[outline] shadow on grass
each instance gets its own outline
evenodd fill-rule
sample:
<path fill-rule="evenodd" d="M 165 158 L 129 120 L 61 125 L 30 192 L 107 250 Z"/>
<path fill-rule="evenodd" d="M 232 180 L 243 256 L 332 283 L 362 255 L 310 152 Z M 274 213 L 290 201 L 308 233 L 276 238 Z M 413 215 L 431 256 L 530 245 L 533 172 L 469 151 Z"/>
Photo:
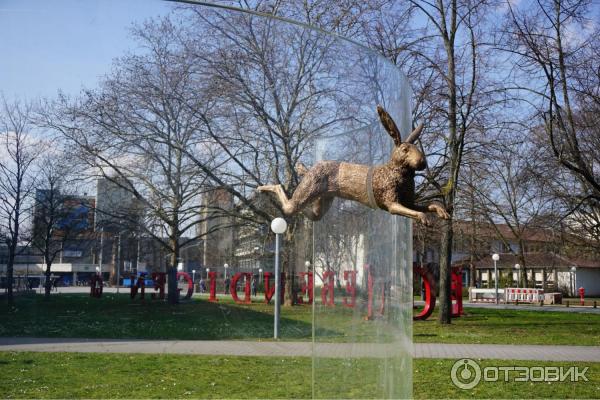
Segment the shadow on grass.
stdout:
<path fill-rule="evenodd" d="M 6 305 L 0 306 L 0 318 L 8 323 L 0 325 L 0 336 L 14 336 L 125 339 L 237 340 L 254 339 L 271 339 L 273 335 L 273 322 L 272 305 L 257 303 L 242 305 L 224 301 L 212 303 L 205 300 L 199 300 L 173 305 L 157 300 L 131 300 L 128 295 L 106 294 L 99 299 L 80 294 L 63 294 L 45 302 L 41 296 L 28 296 L 17 299 L 14 308 L 9 310 Z M 283 308 L 280 323 L 281 336 L 286 340 L 310 340 L 312 331 L 310 307 L 300 306 L 291 311 Z M 334 330 L 323 330 L 321 334 L 329 336 L 340 335 Z"/>

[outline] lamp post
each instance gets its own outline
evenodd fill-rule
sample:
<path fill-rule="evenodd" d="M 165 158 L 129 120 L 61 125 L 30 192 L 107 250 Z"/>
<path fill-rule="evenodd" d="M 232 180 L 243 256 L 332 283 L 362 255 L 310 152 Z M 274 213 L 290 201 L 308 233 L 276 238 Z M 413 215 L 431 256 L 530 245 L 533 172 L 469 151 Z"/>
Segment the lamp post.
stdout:
<path fill-rule="evenodd" d="M 576 266 L 572 266 L 570 269 L 571 274 L 572 290 L 573 295 L 575 298 L 577 294 L 576 291 L 576 280 L 575 278 Z"/>
<path fill-rule="evenodd" d="M 263 280 L 263 276 L 262 272 L 263 272 L 262 268 L 259 268 L 259 283 L 261 283 L 262 285 Z"/>
<path fill-rule="evenodd" d="M 120 273 L 122 261 L 121 246 L 121 230 L 117 236 L 118 240 L 117 249 L 117 253 L 118 261 L 116 266 L 117 272 L 117 277 L 116 284 L 117 294 L 119 294 L 120 278 Z"/>
<path fill-rule="evenodd" d="M 229 267 L 229 266 L 226 262 L 224 265 L 224 279 L 227 279 L 227 270 Z"/>
<path fill-rule="evenodd" d="M 498 277 L 497 262 L 500 258 L 498 254 L 494 253 L 492 256 L 494 263 L 495 292 L 495 303 L 499 305 L 498 290 Z"/>
<path fill-rule="evenodd" d="M 194 268 L 192 271 L 193 277 L 192 275 L 193 286 L 195 283 L 195 275 L 196 271 Z"/>
<path fill-rule="evenodd" d="M 280 283 L 279 260 L 280 235 L 284 233 L 287 229 L 287 225 L 286 221 L 282 218 L 275 218 L 271 223 L 271 230 L 276 234 L 275 253 L 275 294 L 274 292 L 275 300 L 274 323 L 274 338 L 278 340 L 279 334 L 279 325 L 280 303 Z"/>
<path fill-rule="evenodd" d="M 521 280 L 520 271 L 520 264 L 516 263 L 514 267 L 517 271 L 517 288 L 521 287 L 520 286 L 520 278 Z"/>
<path fill-rule="evenodd" d="M 206 278 L 208 282 L 210 268 L 208 267 L 206 267 Z"/>
<path fill-rule="evenodd" d="M 101 275 L 102 273 L 103 254 L 104 242 L 104 228 L 102 225 L 100 232 L 100 247 L 98 261 L 99 261 L 99 265 L 96 269 L 98 274 Z"/>
<path fill-rule="evenodd" d="M 260 247 L 256 246 L 253 249 L 253 254 L 256 258 L 255 266 L 253 268 L 261 269 L 260 256 Z"/>

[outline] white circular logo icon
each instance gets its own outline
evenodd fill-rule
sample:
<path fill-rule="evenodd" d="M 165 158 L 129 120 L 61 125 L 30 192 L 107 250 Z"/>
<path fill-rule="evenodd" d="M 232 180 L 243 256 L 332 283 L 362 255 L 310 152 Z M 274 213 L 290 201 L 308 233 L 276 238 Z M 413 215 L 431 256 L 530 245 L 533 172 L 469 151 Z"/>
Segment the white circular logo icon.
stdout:
<path fill-rule="evenodd" d="M 477 386 L 481 379 L 481 368 L 473 359 L 461 359 L 455 362 L 451 370 L 451 378 L 454 385 L 463 390 L 468 390 Z"/>

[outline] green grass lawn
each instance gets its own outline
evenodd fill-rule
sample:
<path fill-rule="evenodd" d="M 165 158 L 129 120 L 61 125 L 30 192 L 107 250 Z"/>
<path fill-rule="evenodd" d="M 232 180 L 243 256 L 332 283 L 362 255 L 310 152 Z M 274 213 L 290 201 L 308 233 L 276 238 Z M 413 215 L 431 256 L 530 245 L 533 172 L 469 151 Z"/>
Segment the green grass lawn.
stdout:
<path fill-rule="evenodd" d="M 4 302 L 0 304 L 0 321 L 0 336 L 115 338 L 203 340 L 270 340 L 272 336 L 273 306 L 257 302 L 250 305 L 239 305 L 225 299 L 217 303 L 194 299 L 190 302 L 172 306 L 164 302 L 147 300 L 144 304 L 139 300 L 131 301 L 127 295 L 105 294 L 100 300 L 81 294 L 54 295 L 48 303 L 40 296 L 24 296 L 16 299 L 16 308 L 9 310 Z M 466 315 L 453 321 L 451 326 L 438 326 L 435 313 L 428 321 L 417 321 L 412 324 L 414 342 L 466 343 L 600 345 L 600 315 L 575 313 L 465 308 Z M 327 341 L 369 341 L 377 331 L 381 335 L 381 321 L 363 321 L 361 311 L 338 306 L 334 308 L 321 308 L 317 321 L 317 334 Z M 310 340 L 312 328 L 312 308 L 308 306 L 282 307 L 281 334 L 283 340 Z M 356 326 L 351 324 L 353 315 Z"/>
<path fill-rule="evenodd" d="M 0 352 L 0 397 L 7 398 L 311 398 L 311 359 L 298 357 L 220 357 L 173 355 L 50 353 Z M 449 376 L 454 360 L 418 359 L 413 361 L 414 398 L 596 398 L 600 392 L 600 363 L 576 363 L 581 368 L 588 366 L 587 382 L 555 382 L 549 383 L 513 382 L 482 382 L 473 390 L 462 390 L 453 386 Z M 349 368 L 346 360 L 334 360 L 329 364 L 332 368 L 323 370 L 317 379 L 327 384 L 320 385 L 316 396 L 326 398 L 376 398 L 376 384 L 357 385 L 339 384 L 339 372 L 345 373 L 344 382 L 351 382 L 353 377 L 361 377 L 374 366 L 370 360 L 360 360 Z M 570 366 L 575 363 L 519 362 L 486 360 L 481 366 Z"/>
<path fill-rule="evenodd" d="M 105 294 L 99 299 L 80 294 L 54 295 L 50 301 L 45 301 L 42 296 L 23 296 L 16 299 L 16 308 L 10 311 L 4 303 L 0 305 L 0 319 L 11 322 L 0 325 L 0 336 L 61 337 L 159 339 L 202 340 L 273 340 L 273 305 L 256 302 L 249 305 L 236 304 L 227 298 L 214 303 L 196 299 L 176 305 L 171 305 L 163 301 L 131 301 L 128 295 Z M 320 308 L 323 312 L 317 322 L 317 334 L 329 341 L 348 341 L 347 335 L 352 332 L 353 340 L 366 341 L 375 334 L 381 334 L 381 321 L 365 321 L 356 326 L 352 326 L 352 316 L 360 311 L 344 307 Z M 312 340 L 312 306 L 304 305 L 292 307 L 282 307 L 280 327 L 281 339 L 294 341 Z"/>
<path fill-rule="evenodd" d="M 527 310 L 498 310 L 483 308 L 465 308 L 465 315 L 459 318 L 454 318 L 450 326 L 442 326 L 437 323 L 437 311 L 427 321 L 415 321 L 413 325 L 413 342 L 462 343 L 483 343 L 488 344 L 585 345 L 600 346 L 600 315 L 579 313 L 525 311 Z"/>

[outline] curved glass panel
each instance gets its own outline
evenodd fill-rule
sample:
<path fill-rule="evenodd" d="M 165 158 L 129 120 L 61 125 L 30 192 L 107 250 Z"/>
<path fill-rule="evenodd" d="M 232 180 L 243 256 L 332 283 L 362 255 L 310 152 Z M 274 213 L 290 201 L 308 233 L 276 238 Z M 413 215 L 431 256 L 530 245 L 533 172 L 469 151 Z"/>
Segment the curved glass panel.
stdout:
<path fill-rule="evenodd" d="M 318 398 L 409 398 L 412 394 L 411 368 L 412 324 L 412 226 L 410 220 L 345 200 L 336 199 L 324 219 L 313 225 L 315 298 L 314 305 L 314 368 L 313 397 Z M 388 162 L 393 148 L 393 141 L 383 129 L 372 104 L 381 104 L 390 112 L 404 138 L 410 131 L 410 88 L 398 71 L 374 55 L 354 53 L 348 48 L 343 54 L 356 54 L 347 64 L 354 67 L 345 69 L 344 79 L 351 83 L 351 92 L 356 94 L 354 117 L 340 132 L 330 132 L 321 136 L 316 143 L 316 160 L 336 160 L 370 166 Z"/>
<path fill-rule="evenodd" d="M 194 340 L 185 344 L 197 354 L 210 354 L 215 365 L 231 359 L 233 369 L 255 383 L 249 397 L 404 398 L 412 396 L 411 331 L 412 299 L 411 221 L 346 200 L 335 199 L 321 221 L 312 222 L 302 213 L 286 217 L 287 229 L 280 237 L 281 309 L 277 342 L 273 341 L 276 237 L 268 226 L 284 210 L 275 190 L 258 192 L 260 185 L 280 185 L 286 197 L 291 197 L 309 168 L 326 159 L 369 166 L 388 162 L 393 146 L 376 113 L 378 103 L 390 113 L 404 136 L 410 131 L 410 88 L 400 71 L 376 53 L 343 38 L 285 20 L 227 8 L 156 1 L 14 2 L 3 3 L 0 18 L 6 34 L 0 48 L 7 62 L 0 63 L 0 87 L 6 100 L 1 117 L 17 108 L 28 115 L 26 143 L 32 146 L 27 192 L 22 205 L 29 213 L 20 217 L 23 229 L 15 251 L 0 244 L 0 273 L 6 297 L 11 286 L 16 308 L 3 306 L 1 336 L 53 343 L 48 337 L 75 341 L 63 349 L 77 349 L 81 338 L 101 341 L 104 350 L 111 351 L 111 340 Z M 260 392 L 266 377 L 249 374 L 240 355 L 259 357 L 263 366 L 285 361 L 298 373 L 288 375 L 281 392 Z M 188 390 L 196 397 L 236 397 L 242 394 L 217 392 L 214 381 L 208 389 Z M 163 349 L 173 342 L 148 343 L 133 350 Z M 49 176 L 59 176 L 59 186 L 50 185 Z M 13 140 L 10 126 L 0 133 Z M 58 392 L 58 397 L 70 397 L 74 393 Z M 10 219 L 0 214 L 0 225 Z"/>

